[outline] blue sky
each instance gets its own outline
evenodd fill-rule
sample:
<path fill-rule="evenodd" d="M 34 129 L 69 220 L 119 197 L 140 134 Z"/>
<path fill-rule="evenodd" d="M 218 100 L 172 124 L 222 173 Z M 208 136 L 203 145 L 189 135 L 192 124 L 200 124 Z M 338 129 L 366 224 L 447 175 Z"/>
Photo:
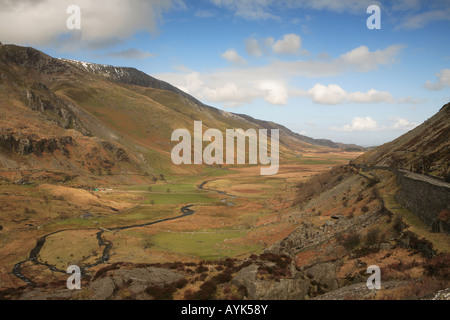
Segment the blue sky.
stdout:
<path fill-rule="evenodd" d="M 88 1 L 65 0 L 15 1 L 0 0 L 0 42 L 33 46 L 53 56 L 97 63 L 135 67 L 151 75 L 171 83 L 191 94 L 205 103 L 231 112 L 247 114 L 256 118 L 281 123 L 294 131 L 308 136 L 367 146 L 378 145 L 394 139 L 435 114 L 450 98 L 450 0 L 423 1 L 411 0 L 374 1 L 370 0 L 253 0 L 183 0 L 144 0 Z M 68 5 L 78 5 L 80 9 L 81 30 L 67 30 L 66 21 L 69 16 L 66 11 Z M 381 8 L 381 30 L 369 30 L 365 23 L 371 15 L 365 11 L 373 3 Z"/>

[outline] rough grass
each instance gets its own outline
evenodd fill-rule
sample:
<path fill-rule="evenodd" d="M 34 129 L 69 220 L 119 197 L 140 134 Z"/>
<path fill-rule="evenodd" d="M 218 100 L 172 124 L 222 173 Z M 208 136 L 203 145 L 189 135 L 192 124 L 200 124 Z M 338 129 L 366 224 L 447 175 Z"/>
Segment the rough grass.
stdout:
<path fill-rule="evenodd" d="M 201 194 L 187 194 L 165 193 L 161 193 L 157 194 L 153 193 L 145 194 L 145 200 L 144 204 L 167 205 L 189 204 L 202 203 L 213 203 L 217 202 L 217 199 L 211 198 L 205 195 Z"/>
<path fill-rule="evenodd" d="M 402 216 L 404 220 L 409 227 L 408 229 L 414 233 L 420 238 L 424 238 L 428 240 L 433 243 L 433 247 L 440 252 L 450 253 L 450 245 L 449 236 L 444 234 L 438 233 L 432 233 L 430 228 L 416 215 L 396 202 L 392 194 L 385 194 L 384 199 L 385 205 L 387 209 Z"/>
<path fill-rule="evenodd" d="M 233 257 L 241 254 L 253 252 L 257 252 L 262 249 L 256 245 L 237 245 L 229 243 L 229 240 L 240 238 L 246 235 L 246 232 L 240 231 L 214 231 L 210 232 L 175 233 L 160 233 L 151 238 L 152 245 L 160 249 L 177 252 L 185 255 L 198 257 L 199 259 L 206 260 L 217 260 L 229 257 Z"/>

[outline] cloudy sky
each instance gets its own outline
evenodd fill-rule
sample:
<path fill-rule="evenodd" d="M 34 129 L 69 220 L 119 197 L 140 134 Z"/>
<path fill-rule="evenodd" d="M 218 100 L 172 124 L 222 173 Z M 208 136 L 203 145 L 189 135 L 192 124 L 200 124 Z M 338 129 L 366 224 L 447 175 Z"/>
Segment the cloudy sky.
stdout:
<path fill-rule="evenodd" d="M 367 146 L 377 145 L 394 139 L 429 118 L 450 100 L 450 0 L 421 1 L 417 0 L 392 0 L 386 1 L 366 0 L 219 0 L 79 0 L 0 0 L 0 42 L 35 47 L 53 56 L 97 63 L 135 67 L 151 75 L 171 83 L 207 104 L 236 113 L 244 113 L 260 119 L 278 122 L 296 132 L 316 138 L 324 138 Z M 369 29 L 366 22 L 371 15 L 366 9 L 371 5 L 378 5 L 381 10 L 381 29 Z M 71 18 L 73 11 L 66 11 L 71 4 L 80 7 L 80 30 L 67 28 L 67 20 L 74 22 Z"/>

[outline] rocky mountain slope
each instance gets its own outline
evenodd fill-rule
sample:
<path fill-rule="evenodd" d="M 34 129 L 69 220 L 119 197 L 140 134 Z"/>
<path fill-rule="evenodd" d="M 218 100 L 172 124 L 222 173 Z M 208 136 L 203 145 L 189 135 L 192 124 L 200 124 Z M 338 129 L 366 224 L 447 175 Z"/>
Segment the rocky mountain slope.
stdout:
<path fill-rule="evenodd" d="M 37 50 L 13 45 L 0 45 L 0 163 L 3 169 L 19 170 L 32 169 L 45 169 L 107 175 L 111 178 L 122 175 L 120 179 L 125 180 L 125 174 L 132 174 L 140 179 L 152 178 L 169 173 L 195 173 L 202 169 L 197 166 L 176 167 L 171 164 L 170 153 L 173 143 L 169 140 L 174 129 L 183 128 L 193 131 L 193 121 L 202 120 L 205 129 L 250 128 L 280 128 L 281 153 L 287 156 L 293 156 L 298 152 L 320 148 L 345 148 L 345 145 L 326 143 L 298 135 L 277 124 L 260 121 L 247 116 L 229 113 L 206 105 L 175 87 L 133 68 L 122 68 L 63 59 L 55 59 Z"/>
<path fill-rule="evenodd" d="M 372 166 L 384 166 L 409 170 L 420 173 L 425 173 L 449 180 L 450 180 L 450 102 L 441 108 L 439 112 L 419 126 L 391 142 L 385 144 L 364 154 L 355 161 L 356 164 Z"/>

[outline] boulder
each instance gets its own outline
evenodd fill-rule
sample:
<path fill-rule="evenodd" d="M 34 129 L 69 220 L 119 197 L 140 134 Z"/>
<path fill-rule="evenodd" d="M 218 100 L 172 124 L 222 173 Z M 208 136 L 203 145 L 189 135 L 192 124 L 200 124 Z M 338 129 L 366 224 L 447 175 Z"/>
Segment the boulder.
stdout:
<path fill-rule="evenodd" d="M 243 286 L 247 289 L 248 295 L 248 299 L 253 300 L 303 300 L 308 298 L 307 294 L 309 286 L 309 281 L 302 278 L 298 272 L 293 278 L 281 279 L 279 281 L 261 280 L 257 280 L 258 267 L 256 264 L 252 264 L 238 272 L 238 273 L 232 280 L 232 284 L 238 286 Z"/>
<path fill-rule="evenodd" d="M 91 300 L 108 300 L 112 298 L 116 289 L 116 285 L 112 278 L 108 277 L 98 280 L 93 282 L 89 287 L 89 291 L 93 293 L 92 297 L 91 295 Z"/>
<path fill-rule="evenodd" d="M 322 263 L 314 266 L 306 270 L 305 271 L 308 278 L 313 279 L 320 284 L 325 287 L 330 291 L 336 290 L 338 287 L 338 283 L 336 279 L 336 267 L 334 263 Z"/>

